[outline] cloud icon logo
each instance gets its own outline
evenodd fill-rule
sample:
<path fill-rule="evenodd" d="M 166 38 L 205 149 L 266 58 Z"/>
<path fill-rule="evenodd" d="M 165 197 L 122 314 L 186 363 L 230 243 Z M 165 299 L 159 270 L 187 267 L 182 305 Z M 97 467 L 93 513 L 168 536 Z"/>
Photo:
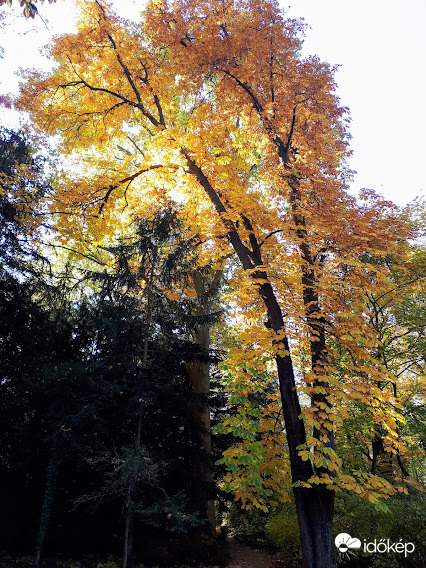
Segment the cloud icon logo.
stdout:
<path fill-rule="evenodd" d="M 335 539 L 335 544 L 341 553 L 346 553 L 350 549 L 359 549 L 361 546 L 361 541 L 356 538 L 352 538 L 349 534 L 345 533 L 340 533 Z"/>

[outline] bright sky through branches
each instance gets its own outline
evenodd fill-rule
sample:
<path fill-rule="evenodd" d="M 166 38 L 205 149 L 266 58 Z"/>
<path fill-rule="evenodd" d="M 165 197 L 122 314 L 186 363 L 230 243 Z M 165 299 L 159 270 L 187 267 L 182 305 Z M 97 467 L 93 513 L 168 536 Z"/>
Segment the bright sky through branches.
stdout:
<path fill-rule="evenodd" d="M 423 30 L 426 23 L 426 0 L 359 0 L 353 3 L 346 0 L 294 0 L 287 13 L 292 17 L 303 17 L 311 27 L 305 41 L 304 54 L 317 54 L 324 60 L 341 66 L 336 77 L 342 104 L 350 108 L 352 123 L 350 129 L 353 137 L 351 145 L 355 153 L 350 164 L 357 173 L 353 185 L 354 193 L 365 187 L 371 188 L 399 204 L 404 204 L 417 195 L 426 195 L 426 184 L 424 179 L 426 116 L 423 99 L 426 88 L 426 35 Z M 7 18 L 4 27 L 0 31 L 0 44 L 4 49 L 4 58 L 0 60 L 0 94 L 17 93 L 18 78 L 14 74 L 18 68 L 37 67 L 43 65 L 38 49 L 48 42 L 52 35 L 72 31 L 74 12 L 72 0 L 57 0 L 57 4 L 39 4 L 45 24 L 40 19 L 26 20 L 21 16 L 18 5 Z M 114 4 L 121 16 L 135 19 L 143 5 L 142 0 L 116 0 Z M 6 126 L 16 125 L 18 118 L 10 111 L 0 110 L 0 123 Z M 3 13 L 9 13 L 11 9 L 3 8 Z"/>

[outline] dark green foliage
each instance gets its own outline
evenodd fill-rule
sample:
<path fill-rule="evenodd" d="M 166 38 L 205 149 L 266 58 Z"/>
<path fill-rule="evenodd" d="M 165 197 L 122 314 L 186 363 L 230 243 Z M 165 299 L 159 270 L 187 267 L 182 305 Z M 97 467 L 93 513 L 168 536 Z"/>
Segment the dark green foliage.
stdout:
<path fill-rule="evenodd" d="M 347 558 L 340 557 L 339 565 L 343 568 L 424 568 L 426 564 L 426 497 L 424 493 L 413 489 L 408 494 L 390 498 L 386 502 L 390 512 L 377 511 L 373 504 L 360 499 L 356 495 L 339 494 L 336 500 L 336 508 L 334 525 L 336 534 L 346 532 L 364 542 L 364 538 L 368 542 L 382 539 L 388 539 L 392 542 L 410 542 L 415 544 L 415 551 L 405 558 L 403 554 L 394 553 L 372 554 L 357 552 Z"/>
<path fill-rule="evenodd" d="M 268 518 L 268 514 L 256 508 L 248 510 L 242 509 L 238 503 L 233 503 L 230 508 L 228 515 L 227 521 L 231 536 L 238 541 L 253 547 L 266 546 L 267 542 L 265 529 Z"/>
<path fill-rule="evenodd" d="M 373 504 L 361 499 L 357 496 L 339 492 L 336 497 L 334 524 L 334 534 L 347 533 L 361 541 L 362 545 L 361 550 L 341 555 L 336 548 L 336 554 L 339 568 L 424 568 L 426 564 L 426 497 L 424 493 L 411 488 L 408 495 L 402 495 L 389 498 L 386 502 L 389 512 L 377 510 Z M 290 501 L 270 510 L 268 514 L 257 511 L 244 511 L 234 505 L 229 516 L 230 528 L 235 537 L 246 543 L 259 546 L 267 543 L 280 550 L 280 559 L 287 568 L 301 568 L 301 554 L 297 518 L 294 503 Z M 374 539 L 384 539 L 394 543 L 399 542 L 415 544 L 415 551 L 406 558 L 403 553 L 367 553 L 363 551 L 364 541 L 373 543 Z"/>
<path fill-rule="evenodd" d="M 91 459 L 98 470 L 100 462 L 104 465 L 107 481 L 101 489 L 79 500 L 118 500 L 127 503 L 129 498 L 137 523 L 145 525 L 144 532 L 163 530 L 173 533 L 184 533 L 204 523 L 192 508 L 190 497 L 193 487 L 191 463 L 192 421 L 190 406 L 193 398 L 185 370 L 185 363 L 191 356 L 192 345 L 187 339 L 188 335 L 184 309 L 179 304 L 168 299 L 163 289 L 175 281 L 188 279 L 189 262 L 187 256 L 194 258 L 193 244 L 183 242 L 173 209 L 158 212 L 154 218 L 138 223 L 137 235 L 107 249 L 115 258 L 116 273 L 87 273 L 87 278 L 96 283 L 95 306 L 96 321 L 94 325 L 86 320 L 85 327 L 93 328 L 91 351 L 92 357 L 105 359 L 118 356 L 121 366 L 131 363 L 140 371 L 139 388 L 129 399 L 128 415 L 133 417 L 128 426 L 127 440 L 121 449 L 105 448 Z M 168 558 L 168 552 L 162 549 L 160 557 L 164 560 Z M 138 538 L 146 548 L 146 538 Z M 140 442 L 138 434 L 139 429 L 142 433 Z M 112 338 L 115 346 L 109 343 Z"/>
<path fill-rule="evenodd" d="M 186 508 L 191 479 L 188 455 L 190 444 L 190 426 L 187 408 L 190 395 L 184 368 L 184 352 L 175 341 L 166 352 L 159 338 L 159 345 L 151 344 L 149 362 L 145 371 L 141 366 L 145 320 L 143 311 L 128 310 L 126 306 L 100 301 L 92 306 L 84 304 L 77 309 L 70 305 L 64 310 L 62 320 L 51 321 L 47 311 L 27 298 L 26 313 L 35 312 L 39 329 L 25 321 L 19 328 L 20 321 L 9 309 L 8 330 L 1 330 L 1 338 L 14 343 L 16 351 L 4 371 L 1 387 L 1 424 L 4 443 L 1 449 L 2 534 L 9 538 L 2 543 L 29 550 L 34 546 L 37 521 L 43 501 L 52 509 L 49 530 L 47 524 L 50 515 L 42 514 L 41 521 L 51 550 L 82 549 L 98 551 L 100 539 L 109 533 L 109 550 L 119 549 L 119 538 L 116 534 L 122 523 L 121 510 L 129 468 L 133 465 L 138 470 L 138 488 L 135 505 L 139 518 L 140 531 L 147 532 L 141 526 L 148 523 L 152 538 L 160 538 L 164 531 L 186 532 L 199 521 Z M 133 446 L 137 411 L 143 412 L 142 444 L 136 455 Z M 62 349 L 59 353 L 52 344 L 59 333 L 62 337 Z M 37 337 L 46 339 L 38 349 Z M 21 345 L 27 339 L 30 346 L 26 349 Z M 18 296 L 12 299 L 21 309 Z M 17 336 L 24 340 L 17 345 Z M 30 342 L 32 333 L 35 345 Z"/>
<path fill-rule="evenodd" d="M 39 156 L 35 158 L 35 153 L 31 148 L 29 139 L 21 133 L 0 128 L 0 272 L 3 278 L 5 272 L 17 274 L 22 273 L 31 274 L 35 269 L 35 261 L 41 262 L 42 258 L 32 241 L 32 236 L 29 226 L 34 226 L 34 216 L 41 214 L 40 205 L 41 199 L 47 195 L 50 190 L 49 181 L 43 170 L 45 160 Z"/>
<path fill-rule="evenodd" d="M 131 472 L 136 471 L 136 489 L 132 497 L 135 513 L 135 553 L 149 562 L 170 564 L 174 559 L 191 555 L 191 531 L 202 522 L 191 508 L 192 470 L 190 460 L 193 423 L 189 409 L 193 394 L 184 368 L 192 350 L 188 333 L 189 307 L 168 301 L 163 286 L 186 277 L 194 244 L 179 240 L 179 228 L 172 211 L 161 212 L 157 218 L 139 223 L 137 235 L 108 250 L 116 258 L 116 271 L 110 274 L 86 271 L 84 292 L 78 301 L 70 299 L 67 272 L 55 285 L 52 277 L 48 284 L 38 277 L 37 255 L 33 253 L 31 235 L 15 215 L 12 186 L 4 210 L 10 216 L 2 223 L 6 268 L 0 276 L 0 424 L 2 439 L 0 450 L 0 499 L 2 506 L 0 521 L 0 547 L 16 553 L 47 554 L 121 553 L 124 527 L 123 506 Z M 141 443 L 136 448 L 134 441 L 139 417 L 141 421 Z"/>

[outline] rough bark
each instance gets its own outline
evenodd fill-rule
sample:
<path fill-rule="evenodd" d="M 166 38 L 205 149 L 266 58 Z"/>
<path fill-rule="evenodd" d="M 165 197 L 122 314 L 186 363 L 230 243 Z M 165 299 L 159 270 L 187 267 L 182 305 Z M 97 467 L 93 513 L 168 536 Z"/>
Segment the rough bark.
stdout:
<path fill-rule="evenodd" d="M 334 557 L 334 547 L 332 527 L 335 494 L 322 486 L 315 486 L 311 488 L 294 487 L 293 491 L 298 518 L 302 551 L 302 562 L 303 568 L 334 568 L 336 565 Z M 301 411 L 295 384 L 293 366 L 290 354 L 286 357 L 276 357 L 282 404 L 288 444 L 292 478 L 293 483 L 300 481 L 306 481 L 312 476 L 314 472 L 309 461 L 303 462 L 298 454 L 297 446 L 306 443 L 306 436 L 305 425 L 300 417 Z M 275 313 L 277 324 L 282 318 L 281 311 L 277 305 L 276 298 L 265 300 L 265 305 L 269 305 L 268 316 L 272 322 L 271 316 Z M 284 339 L 284 348 L 288 351 L 288 340 Z"/>
<path fill-rule="evenodd" d="M 332 524 L 334 509 L 334 492 L 327 489 L 323 486 L 316 486 L 309 489 L 305 488 L 294 488 L 294 494 L 299 523 L 302 552 L 302 564 L 304 568 L 336 568 L 336 563 L 334 556 L 334 541 L 332 531 Z"/>

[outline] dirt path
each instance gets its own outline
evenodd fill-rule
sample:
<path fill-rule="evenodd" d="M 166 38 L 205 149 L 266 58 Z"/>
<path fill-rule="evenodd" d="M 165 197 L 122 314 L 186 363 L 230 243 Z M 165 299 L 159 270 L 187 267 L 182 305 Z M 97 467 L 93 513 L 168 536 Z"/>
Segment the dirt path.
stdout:
<path fill-rule="evenodd" d="M 229 542 L 230 562 L 227 568 L 285 568 L 283 564 L 279 561 L 273 553 L 252 548 L 231 540 Z"/>

